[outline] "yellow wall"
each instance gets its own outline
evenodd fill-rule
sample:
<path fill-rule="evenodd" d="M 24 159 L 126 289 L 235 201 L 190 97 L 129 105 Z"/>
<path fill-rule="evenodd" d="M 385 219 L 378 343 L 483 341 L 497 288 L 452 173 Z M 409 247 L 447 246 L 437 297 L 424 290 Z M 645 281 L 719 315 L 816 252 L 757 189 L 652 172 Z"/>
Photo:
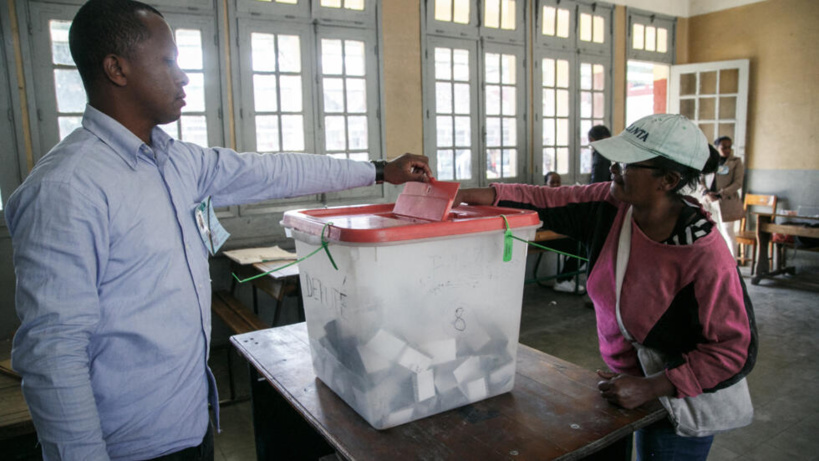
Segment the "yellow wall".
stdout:
<path fill-rule="evenodd" d="M 817 150 L 817 127 L 819 123 L 819 0 L 770 0 L 745 6 L 690 18 L 687 21 L 687 35 L 684 42 L 678 42 L 678 64 L 749 58 L 750 62 L 747 146 L 746 153 L 746 164 L 750 169 L 819 170 L 819 154 Z"/>
<path fill-rule="evenodd" d="M 386 149 L 387 158 L 394 158 L 406 152 L 423 153 L 423 124 L 420 19 L 420 0 L 387 0 L 382 3 L 383 7 L 383 58 L 385 97 Z"/>

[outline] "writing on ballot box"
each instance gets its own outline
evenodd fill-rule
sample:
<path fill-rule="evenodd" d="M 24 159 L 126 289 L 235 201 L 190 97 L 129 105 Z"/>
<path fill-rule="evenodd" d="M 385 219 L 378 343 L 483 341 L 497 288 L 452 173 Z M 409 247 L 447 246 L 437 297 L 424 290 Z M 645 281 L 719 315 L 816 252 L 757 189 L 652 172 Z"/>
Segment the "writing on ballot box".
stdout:
<path fill-rule="evenodd" d="M 507 235 L 507 230 L 520 239 L 531 240 L 541 222 L 533 211 L 480 206 L 457 206 L 438 222 L 395 215 L 392 204 L 382 204 L 285 212 L 282 224 L 295 240 L 299 258 L 316 253 L 299 263 L 300 279 L 315 375 L 376 429 L 385 429 L 513 390 L 527 245 Z"/>

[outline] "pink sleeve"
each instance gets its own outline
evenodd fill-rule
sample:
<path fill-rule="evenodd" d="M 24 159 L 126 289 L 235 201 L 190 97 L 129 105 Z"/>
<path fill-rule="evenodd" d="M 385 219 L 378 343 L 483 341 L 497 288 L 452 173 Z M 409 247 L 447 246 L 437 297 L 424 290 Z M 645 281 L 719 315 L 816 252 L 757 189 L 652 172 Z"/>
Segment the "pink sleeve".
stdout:
<path fill-rule="evenodd" d="M 614 203 L 614 199 L 610 196 L 610 182 L 603 182 L 589 185 L 554 187 L 518 184 L 494 183 L 490 185 L 496 190 L 496 201 L 492 205 L 497 205 L 501 201 L 509 201 L 530 204 L 540 208 L 553 208 L 563 206 L 570 203 L 578 203 L 598 201 L 608 201 Z"/>
<path fill-rule="evenodd" d="M 742 287 L 735 269 L 728 264 L 714 264 L 710 267 L 700 267 L 701 271 L 695 283 L 696 296 L 699 307 L 699 317 L 705 341 L 694 350 L 684 355 L 684 362 L 681 366 L 667 370 L 666 374 L 671 382 L 677 387 L 677 397 L 696 396 L 737 374 L 745 365 L 751 340 L 751 329 L 750 322 L 746 309 Z"/>

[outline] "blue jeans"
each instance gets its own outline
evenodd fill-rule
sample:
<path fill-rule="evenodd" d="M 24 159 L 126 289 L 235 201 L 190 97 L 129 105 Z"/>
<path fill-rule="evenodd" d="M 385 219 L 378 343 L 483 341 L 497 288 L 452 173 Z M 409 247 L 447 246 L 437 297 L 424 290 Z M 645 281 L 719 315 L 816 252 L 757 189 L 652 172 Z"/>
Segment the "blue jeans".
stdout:
<path fill-rule="evenodd" d="M 706 461 L 714 436 L 700 437 L 684 437 L 676 434 L 672 425 L 667 419 L 663 420 L 639 430 L 635 434 L 635 446 L 638 461 Z"/>

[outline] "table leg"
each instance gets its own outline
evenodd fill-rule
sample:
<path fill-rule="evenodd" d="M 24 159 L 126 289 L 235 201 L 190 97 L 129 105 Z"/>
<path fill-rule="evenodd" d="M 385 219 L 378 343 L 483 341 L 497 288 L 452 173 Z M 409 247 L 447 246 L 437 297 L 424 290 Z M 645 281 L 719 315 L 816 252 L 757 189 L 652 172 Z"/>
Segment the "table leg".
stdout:
<path fill-rule="evenodd" d="M 757 257 L 757 265 L 755 269 L 755 274 L 751 281 L 752 285 L 757 285 L 761 279 L 769 273 L 769 261 L 767 249 L 772 235 L 768 232 L 762 230 L 763 224 L 772 222 L 770 216 L 762 215 L 757 215 L 757 243 L 756 247 Z"/>

